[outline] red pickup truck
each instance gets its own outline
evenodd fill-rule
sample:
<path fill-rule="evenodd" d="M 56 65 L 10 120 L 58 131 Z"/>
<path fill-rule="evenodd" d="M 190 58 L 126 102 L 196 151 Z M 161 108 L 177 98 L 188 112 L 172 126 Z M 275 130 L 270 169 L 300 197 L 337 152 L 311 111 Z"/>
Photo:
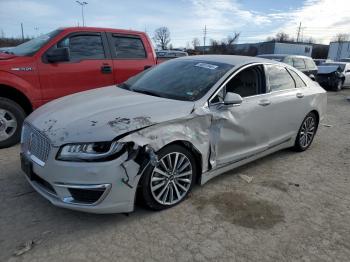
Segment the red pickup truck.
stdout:
<path fill-rule="evenodd" d="M 70 28 L 61 28 L 0 53 L 0 148 L 12 146 L 20 140 L 20 133 L 23 121 L 28 114 L 45 103 L 57 98 L 74 93 L 94 88 L 120 83 L 132 76 L 156 64 L 156 56 L 150 40 L 146 34 L 142 32 L 127 30 L 85 27 L 74 27 Z"/>

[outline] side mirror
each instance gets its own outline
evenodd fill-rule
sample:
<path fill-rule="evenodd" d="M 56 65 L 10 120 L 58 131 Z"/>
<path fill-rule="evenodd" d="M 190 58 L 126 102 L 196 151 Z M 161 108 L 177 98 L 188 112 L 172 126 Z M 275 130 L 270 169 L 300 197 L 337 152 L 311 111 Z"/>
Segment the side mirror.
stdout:
<path fill-rule="evenodd" d="M 243 102 L 243 98 L 238 94 L 230 92 L 227 92 L 224 99 L 224 104 L 227 105 L 239 105 Z"/>
<path fill-rule="evenodd" d="M 55 48 L 51 50 L 48 51 L 46 55 L 48 62 L 53 63 L 57 62 L 61 62 L 70 61 L 70 58 L 69 49 L 66 47 L 62 48 Z"/>

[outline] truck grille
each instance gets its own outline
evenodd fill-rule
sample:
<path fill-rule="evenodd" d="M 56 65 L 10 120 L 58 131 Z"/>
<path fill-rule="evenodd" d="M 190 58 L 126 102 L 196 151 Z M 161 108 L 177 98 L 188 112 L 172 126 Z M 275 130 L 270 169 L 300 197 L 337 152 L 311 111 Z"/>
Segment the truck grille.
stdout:
<path fill-rule="evenodd" d="M 26 122 L 23 126 L 22 133 L 22 142 L 21 140 L 22 148 L 23 152 L 30 155 L 35 157 L 44 163 L 47 161 L 49 153 L 50 153 L 50 142 L 48 138 L 39 131 L 34 128 L 27 123 Z"/>

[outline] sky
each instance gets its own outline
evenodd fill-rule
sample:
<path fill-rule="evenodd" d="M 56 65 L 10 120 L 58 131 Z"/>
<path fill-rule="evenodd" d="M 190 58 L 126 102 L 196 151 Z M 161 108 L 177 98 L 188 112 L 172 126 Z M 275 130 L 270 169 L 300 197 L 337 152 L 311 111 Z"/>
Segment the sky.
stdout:
<path fill-rule="evenodd" d="M 85 0 L 89 3 L 84 7 L 86 26 L 119 28 L 145 31 L 152 37 L 155 29 L 162 26 L 169 27 L 171 42 L 174 47 L 185 47 L 191 44 L 193 38 L 197 37 L 203 45 L 203 27 L 207 26 L 207 43 L 212 39 L 221 40 L 240 31 L 239 43 L 245 43 L 263 41 L 268 37 L 282 31 L 296 38 L 299 24 L 301 23 L 301 37 L 307 39 L 311 37 L 320 43 L 328 43 L 337 33 L 350 33 L 350 4 L 348 0 L 222 0 L 113 0 Z M 10 37 L 17 37 L 21 35 L 20 23 L 23 23 L 25 36 L 36 36 L 53 30 L 59 27 L 82 25 L 81 8 L 74 0 L 0 0 L 0 34 Z"/>

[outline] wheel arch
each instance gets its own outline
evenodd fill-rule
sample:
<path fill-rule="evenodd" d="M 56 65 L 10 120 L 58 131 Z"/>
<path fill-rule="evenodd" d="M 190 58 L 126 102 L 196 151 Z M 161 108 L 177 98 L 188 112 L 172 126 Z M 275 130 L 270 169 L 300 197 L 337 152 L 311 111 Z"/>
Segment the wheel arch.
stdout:
<path fill-rule="evenodd" d="M 26 95 L 17 89 L 11 86 L 0 84 L 0 97 L 3 97 L 12 100 L 21 106 L 24 110 L 27 115 L 31 113 L 33 110 L 33 106 L 32 104 Z"/>

